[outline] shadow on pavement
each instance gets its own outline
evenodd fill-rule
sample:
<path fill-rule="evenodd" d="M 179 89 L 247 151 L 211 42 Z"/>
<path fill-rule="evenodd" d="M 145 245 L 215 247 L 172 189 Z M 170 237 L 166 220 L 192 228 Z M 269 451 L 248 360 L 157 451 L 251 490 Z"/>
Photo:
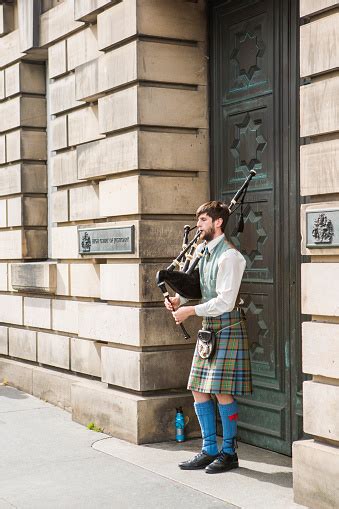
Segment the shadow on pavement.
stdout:
<path fill-rule="evenodd" d="M 0 384 L 0 398 L 3 397 L 19 400 L 22 399 L 26 399 L 30 396 L 14 388 Z"/>
<path fill-rule="evenodd" d="M 292 472 L 278 472 L 270 473 L 259 471 L 254 470 L 246 468 L 240 466 L 240 468 L 234 471 L 235 474 L 251 478 L 262 482 L 269 483 L 280 486 L 286 488 L 293 488 L 293 477 Z"/>
<path fill-rule="evenodd" d="M 244 443 L 239 443 L 238 455 L 240 462 L 240 468 L 234 471 L 235 474 L 245 477 L 248 477 L 261 482 L 269 483 L 286 488 L 293 488 L 293 479 L 291 465 L 291 458 L 263 449 L 258 448 Z M 193 455 L 200 450 L 201 443 L 200 439 L 194 439 L 180 443 L 174 442 L 157 443 L 144 445 L 144 447 L 167 451 L 167 452 L 186 451 L 188 456 Z M 246 466 L 241 465 L 242 461 Z M 254 465 L 247 465 L 251 463 Z M 291 471 L 286 470 L 291 469 Z"/>

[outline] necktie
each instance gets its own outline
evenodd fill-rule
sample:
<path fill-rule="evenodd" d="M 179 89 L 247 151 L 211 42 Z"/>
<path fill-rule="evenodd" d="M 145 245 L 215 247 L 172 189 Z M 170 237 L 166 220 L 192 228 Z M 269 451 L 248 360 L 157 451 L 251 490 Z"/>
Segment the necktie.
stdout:
<path fill-rule="evenodd" d="M 205 252 L 206 261 L 209 261 L 210 255 L 210 251 L 209 253 L 208 247 L 206 247 Z"/>

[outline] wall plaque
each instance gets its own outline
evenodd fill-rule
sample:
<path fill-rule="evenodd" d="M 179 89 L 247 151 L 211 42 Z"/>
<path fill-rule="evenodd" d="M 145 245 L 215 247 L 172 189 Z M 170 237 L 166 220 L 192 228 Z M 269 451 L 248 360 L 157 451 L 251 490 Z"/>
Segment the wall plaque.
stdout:
<path fill-rule="evenodd" d="M 79 254 L 85 255 L 92 254 L 113 254 L 126 253 L 134 253 L 134 226 L 120 227 L 104 227 L 82 228 L 78 228 L 79 250 Z"/>
<path fill-rule="evenodd" d="M 333 210 L 322 210 L 306 212 L 306 219 L 307 239 L 306 248 L 323 248 L 330 247 L 328 248 L 339 247 L 339 209 Z"/>

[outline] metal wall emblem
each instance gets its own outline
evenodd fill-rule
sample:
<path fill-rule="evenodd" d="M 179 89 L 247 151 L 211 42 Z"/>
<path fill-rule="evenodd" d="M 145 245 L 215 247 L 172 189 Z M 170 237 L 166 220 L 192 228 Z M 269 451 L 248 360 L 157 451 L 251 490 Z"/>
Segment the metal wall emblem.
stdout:
<path fill-rule="evenodd" d="M 339 210 L 335 210 L 306 212 L 307 240 L 306 247 L 311 248 L 320 247 L 324 248 L 329 247 L 339 247 Z"/>
<path fill-rule="evenodd" d="M 79 254 L 85 255 L 92 254 L 105 254 L 134 253 L 134 226 L 120 227 L 78 228 Z"/>

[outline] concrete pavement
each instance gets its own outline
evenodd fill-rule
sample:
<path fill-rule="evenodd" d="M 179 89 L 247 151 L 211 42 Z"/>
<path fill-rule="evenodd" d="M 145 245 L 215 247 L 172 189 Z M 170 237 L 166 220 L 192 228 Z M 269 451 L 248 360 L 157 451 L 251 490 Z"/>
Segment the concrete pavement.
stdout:
<path fill-rule="evenodd" d="M 241 468 L 233 472 L 213 476 L 207 475 L 202 471 L 192 472 L 181 472 L 177 466 L 178 461 L 185 459 L 199 450 L 200 441 L 195 440 L 180 445 L 175 442 L 138 446 L 90 430 L 72 421 L 69 413 L 8 386 L 0 386 L 0 509 L 18 508 L 22 509 L 77 508 L 151 509 L 155 508 L 170 509 L 192 508 L 230 509 L 238 507 L 252 509 L 273 507 L 277 509 L 302 508 L 292 502 L 291 474 L 290 459 L 279 455 L 248 446 L 242 445 L 240 449 Z"/>

